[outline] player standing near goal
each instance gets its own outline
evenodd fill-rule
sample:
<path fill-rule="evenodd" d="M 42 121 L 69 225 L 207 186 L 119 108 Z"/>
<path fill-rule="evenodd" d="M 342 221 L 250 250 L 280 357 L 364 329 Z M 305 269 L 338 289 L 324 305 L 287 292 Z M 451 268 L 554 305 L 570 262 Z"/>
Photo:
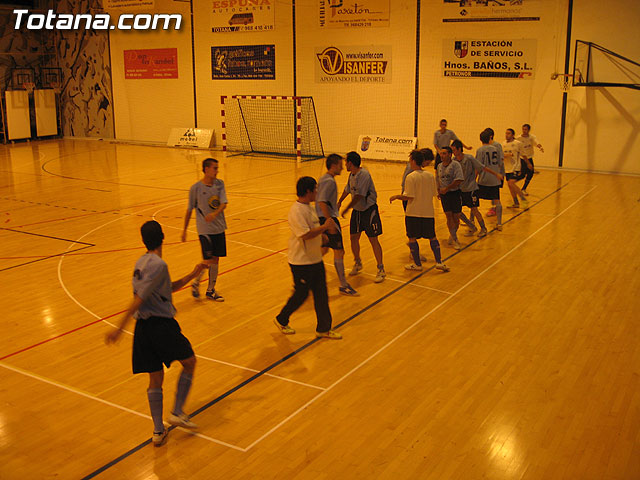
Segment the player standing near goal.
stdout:
<path fill-rule="evenodd" d="M 330 154 L 326 159 L 326 163 L 327 172 L 318 180 L 318 188 L 315 200 L 316 210 L 321 226 L 325 223 L 328 218 L 333 220 L 334 226 L 329 228 L 326 233 L 328 240 L 328 246 L 334 251 L 334 264 L 340 283 L 339 292 L 344 295 L 351 296 L 359 296 L 358 292 L 348 284 L 345 273 L 344 262 L 344 249 L 341 229 L 340 224 L 337 218 L 338 214 L 337 199 L 337 184 L 334 176 L 340 175 L 343 168 L 343 158 L 337 154 Z"/>
<path fill-rule="evenodd" d="M 206 299 L 223 302 L 225 298 L 215 290 L 218 273 L 220 257 L 226 257 L 226 242 L 225 231 L 227 227 L 224 215 L 228 202 L 224 182 L 216 177 L 220 168 L 218 161 L 212 158 L 208 158 L 202 161 L 202 169 L 204 173 L 202 180 L 196 183 L 190 188 L 188 206 L 185 216 L 181 241 L 186 242 L 187 232 L 192 210 L 196 209 L 196 224 L 204 262 L 209 265 L 209 276 Z M 197 298 L 200 296 L 199 285 L 204 274 L 203 270 L 191 285 L 193 297 Z"/>
<path fill-rule="evenodd" d="M 290 209 L 288 216 L 288 221 L 291 232 L 289 240 L 288 259 L 294 282 L 294 292 L 273 322 L 284 335 L 295 334 L 295 330 L 289 326 L 289 317 L 304 303 L 311 289 L 314 299 L 314 306 L 317 319 L 316 338 L 341 339 L 341 334 L 331 329 L 332 323 L 332 316 L 329 308 L 325 269 L 322 259 L 322 234 L 335 227 L 331 218 L 327 218 L 324 224 L 320 225 L 319 218 L 310 203 L 316 200 L 317 184 L 313 177 L 301 177 L 296 185 L 297 200 Z"/>
<path fill-rule="evenodd" d="M 383 261 L 383 253 L 378 238 L 382 233 L 382 226 L 377 203 L 377 193 L 373 181 L 369 172 L 361 167 L 361 156 L 353 150 L 346 155 L 346 167 L 350 174 L 344 190 L 338 202 L 338 210 L 346 196 L 350 193 L 352 198 L 350 203 L 342 212 L 343 217 L 353 207 L 350 223 L 350 232 L 351 248 L 356 262 L 349 275 L 357 275 L 362 269 L 362 263 L 360 255 L 360 237 L 363 230 L 369 239 L 377 262 L 377 274 L 374 281 L 378 283 L 382 282 L 386 276 Z"/>
<path fill-rule="evenodd" d="M 535 166 L 533 160 L 534 150 L 534 146 L 540 149 L 543 154 L 544 150 L 541 144 L 539 144 L 537 138 L 533 135 L 530 134 L 531 125 L 525 123 L 522 127 L 522 135 L 516 138 L 523 144 L 523 153 L 522 157 L 523 161 L 522 170 L 525 174 L 525 182 L 522 189 L 523 194 L 528 196 L 527 188 L 534 174 L 534 168 Z"/>
<path fill-rule="evenodd" d="M 164 237 L 160 224 L 150 220 L 141 226 L 142 239 L 148 251 L 136 262 L 133 278 L 134 299 L 124 314 L 118 328 L 107 335 L 105 340 L 107 344 L 116 342 L 132 316 L 136 318 L 132 360 L 134 374 L 146 372 L 149 374 L 148 401 L 154 425 L 154 430 L 152 440 L 155 446 L 161 446 L 166 440 L 168 432 L 163 423 L 163 393 L 162 388 L 164 377 L 163 363 L 168 368 L 174 360 L 180 361 L 183 369 L 178 381 L 174 407 L 168 419 L 170 424 L 192 429 L 197 427 L 182 410 L 185 401 L 191 387 L 196 361 L 190 342 L 181 332 L 180 326 L 174 318 L 176 310 L 172 302 L 172 293 L 180 289 L 199 274 L 207 266 L 203 263 L 197 265 L 191 273 L 177 281 L 171 281 L 167 265 L 162 258 L 162 244 Z"/>
<path fill-rule="evenodd" d="M 528 160 L 521 161 L 522 148 L 523 146 L 521 142 L 515 139 L 515 131 L 510 128 L 505 131 L 505 142 L 502 144 L 505 157 L 505 167 L 508 171 L 506 175 L 508 186 L 514 203 L 507 208 L 520 208 L 520 203 L 518 198 L 520 197 L 524 208 L 528 208 L 529 204 L 516 182 L 524 178 L 525 174 L 521 170 L 521 166 L 523 162 L 528 162 Z"/>
<path fill-rule="evenodd" d="M 436 195 L 436 185 L 434 175 L 422 169 L 424 164 L 428 164 L 430 160 L 425 160 L 423 153 L 414 149 L 410 154 L 411 173 L 406 177 L 405 186 L 401 195 L 395 195 L 390 197 L 389 201 L 400 200 L 407 203 L 405 220 L 406 234 L 409 240 L 408 246 L 414 263 L 405 266 L 406 270 L 422 271 L 422 260 L 420 255 L 418 239 L 423 238 L 429 239 L 431 248 L 434 254 L 436 262 L 435 268 L 444 271 L 449 271 L 448 267 L 442 263 L 440 246 L 435 233 L 435 227 L 433 199 Z"/>
<path fill-rule="evenodd" d="M 486 168 L 480 174 L 477 182 L 479 187 L 478 192 L 478 198 L 491 200 L 496 212 L 497 220 L 497 230 L 502 231 L 502 206 L 500 200 L 500 190 L 504 172 L 504 163 L 497 149 L 492 143 L 491 134 L 489 130 L 484 130 L 480 135 L 482 146 L 476 151 L 476 160 Z"/>

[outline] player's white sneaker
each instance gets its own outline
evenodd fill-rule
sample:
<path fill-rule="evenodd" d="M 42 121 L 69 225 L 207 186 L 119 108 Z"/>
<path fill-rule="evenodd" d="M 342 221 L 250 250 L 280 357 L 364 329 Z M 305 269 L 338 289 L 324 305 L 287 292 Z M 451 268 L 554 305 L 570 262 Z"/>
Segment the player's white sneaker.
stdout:
<path fill-rule="evenodd" d="M 452 245 L 454 249 L 459 250 L 462 248 L 460 244 L 457 240 L 454 240 L 453 245 Z"/>
<path fill-rule="evenodd" d="M 506 208 L 515 209 L 519 209 L 520 207 L 520 205 L 516 203 L 514 203 L 510 205 Z"/>
<path fill-rule="evenodd" d="M 422 271 L 423 269 L 423 267 L 418 265 L 414 263 L 410 263 L 412 264 L 408 264 L 403 267 L 407 270 L 414 271 Z"/>
<path fill-rule="evenodd" d="M 352 269 L 349 273 L 350 276 L 354 276 L 358 274 L 362 271 L 363 268 L 361 263 L 355 263 Z"/>
<path fill-rule="evenodd" d="M 528 196 L 529 196 L 529 193 L 525 190 L 523 189 L 522 191 L 523 195 Z"/>
<path fill-rule="evenodd" d="M 502 224 L 498 224 L 497 223 L 496 228 L 498 231 L 502 231 L 503 229 L 503 228 Z"/>
<path fill-rule="evenodd" d="M 167 420 L 171 425 L 178 426 L 189 429 L 197 429 L 198 425 L 191 421 L 187 415 L 183 413 L 183 414 L 178 415 L 171 413 Z"/>
<path fill-rule="evenodd" d="M 481 238 L 486 236 L 487 234 L 488 233 L 486 228 L 482 228 L 478 234 L 478 238 Z"/>
<path fill-rule="evenodd" d="M 162 445 L 167 442 L 166 441 L 168 436 L 168 429 L 165 428 L 163 432 L 159 433 L 154 432 L 152 437 L 152 441 L 155 447 L 163 446 Z"/>
<path fill-rule="evenodd" d="M 386 271 L 385 273 L 384 269 L 379 269 L 377 272 L 377 274 L 374 280 L 375 283 L 380 283 L 383 281 L 386 276 Z"/>
<path fill-rule="evenodd" d="M 435 268 L 444 272 L 448 272 L 451 270 L 443 263 L 436 263 Z"/>

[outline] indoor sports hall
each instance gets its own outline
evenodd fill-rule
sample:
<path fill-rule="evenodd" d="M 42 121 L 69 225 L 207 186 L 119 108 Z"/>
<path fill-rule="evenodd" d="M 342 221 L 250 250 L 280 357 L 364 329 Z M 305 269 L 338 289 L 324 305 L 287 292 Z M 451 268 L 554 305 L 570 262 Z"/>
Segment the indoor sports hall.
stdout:
<path fill-rule="evenodd" d="M 640 350 L 639 346 L 640 236 L 640 45 L 632 40 L 640 12 L 636 1 L 619 0 L 615 19 L 595 0 L 450 1 L 218 0 L 11 0 L 0 7 L 0 78 L 3 96 L 0 156 L 0 274 L 3 337 L 0 341 L 0 479 L 583 479 L 630 480 L 640 478 Z M 189 273 L 203 259 L 194 218 L 181 240 L 190 187 L 203 178 L 202 160 L 216 157 L 226 190 L 226 257 L 221 257 L 216 290 L 225 295 L 222 303 L 193 297 L 188 284 L 172 294 L 178 323 L 195 351 L 196 369 L 184 409 L 199 429 L 170 426 L 166 443 L 155 447 L 145 374 L 132 374 L 133 320 L 115 345 L 104 343 L 132 302 L 134 265 L 146 251 L 139 228 L 155 219 L 164 231 L 162 256 L 174 281 Z M 399 193 L 410 148 L 434 148 L 434 134 L 443 118 L 474 155 L 486 126 L 503 143 L 506 129 L 529 125 L 539 144 L 525 208 L 506 208 L 511 200 L 507 186 L 500 191 L 504 208 L 501 230 L 487 200 L 480 200 L 488 235 L 460 236 L 460 250 L 447 244 L 448 226 L 439 200 L 435 200 L 435 230 L 448 272 L 437 271 L 428 240 L 420 240 L 423 271 L 410 271 L 403 206 L 388 199 Z M 362 272 L 347 279 L 360 296 L 341 296 L 331 251 L 324 258 L 333 328 L 344 337 L 338 341 L 318 338 L 312 298 L 290 317 L 295 335 L 283 335 L 272 322 L 293 291 L 287 253 L 291 231 L 288 218 L 300 176 L 322 177 L 327 154 L 359 151 L 376 187 L 386 279 L 376 284 L 376 262 L 369 242 L 361 238 Z M 170 413 L 181 369 L 178 361 L 164 371 L 164 416 Z M 130 29 L 155 15 L 174 15 L 170 29 Z M 410 144 L 400 158 L 375 158 L 384 141 Z M 347 216 L 342 219 L 347 272 L 353 264 Z M 105 30 L 92 22 L 104 15 L 130 19 Z M 77 28 L 65 28 L 51 15 L 81 15 Z M 345 170 L 336 179 L 340 195 L 350 174 Z M 16 10 L 27 10 L 18 29 Z"/>

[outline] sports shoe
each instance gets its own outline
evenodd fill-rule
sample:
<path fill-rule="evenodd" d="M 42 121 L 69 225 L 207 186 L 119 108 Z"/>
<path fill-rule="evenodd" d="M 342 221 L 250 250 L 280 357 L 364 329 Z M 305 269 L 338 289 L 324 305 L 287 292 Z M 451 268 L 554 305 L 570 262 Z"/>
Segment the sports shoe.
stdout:
<path fill-rule="evenodd" d="M 444 272 L 448 272 L 451 270 L 443 263 L 436 263 L 435 268 Z"/>
<path fill-rule="evenodd" d="M 355 289 L 348 284 L 344 287 L 340 287 L 339 290 L 340 294 L 342 294 L 346 296 L 349 296 L 356 297 L 360 295 Z"/>
<path fill-rule="evenodd" d="M 498 231 L 502 231 L 503 229 L 503 228 L 502 224 L 498 224 L 497 223 L 496 228 Z"/>
<path fill-rule="evenodd" d="M 528 196 L 529 196 L 529 193 L 525 190 L 523 189 L 522 191 L 523 195 Z"/>
<path fill-rule="evenodd" d="M 464 236 L 469 237 L 474 236 L 475 234 L 478 230 L 478 228 L 474 226 L 473 228 L 469 227 L 466 233 L 464 233 Z"/>
<path fill-rule="evenodd" d="M 454 249 L 459 250 L 462 248 L 460 244 L 457 240 L 454 240 L 453 245 L 452 245 Z"/>
<path fill-rule="evenodd" d="M 189 419 L 189 416 L 183 413 L 178 415 L 171 413 L 168 418 L 168 422 L 172 425 L 181 427 L 189 429 L 197 429 L 198 425 L 193 422 Z"/>
<path fill-rule="evenodd" d="M 525 209 L 529 208 L 530 205 L 528 201 L 523 199 L 521 202 L 522 208 Z"/>
<path fill-rule="evenodd" d="M 381 283 L 384 279 L 386 276 L 386 272 L 383 270 L 385 269 L 379 269 L 377 272 L 377 274 L 374 280 L 375 283 Z"/>
<path fill-rule="evenodd" d="M 361 263 L 355 263 L 352 269 L 349 273 L 350 276 L 354 276 L 358 274 L 362 271 L 363 268 Z"/>
<path fill-rule="evenodd" d="M 521 206 L 517 203 L 514 203 L 508 206 L 507 207 L 507 208 L 514 209 L 519 209 L 520 207 Z"/>
<path fill-rule="evenodd" d="M 496 212 L 495 208 L 492 208 L 487 211 L 486 216 L 490 217 L 491 216 L 496 216 Z"/>
<path fill-rule="evenodd" d="M 412 264 L 408 264 L 403 267 L 407 270 L 414 271 L 422 271 L 423 269 L 423 267 L 418 265 L 414 263 L 410 263 Z"/>
<path fill-rule="evenodd" d="M 155 447 L 159 447 L 166 443 L 169 431 L 165 428 L 163 432 L 159 433 L 154 432 L 152 437 L 152 441 Z"/>
<path fill-rule="evenodd" d="M 317 332 L 316 330 L 316 337 L 319 338 L 324 338 L 336 340 L 341 339 L 343 338 L 341 334 L 333 330 L 330 330 L 326 332 Z"/>
<path fill-rule="evenodd" d="M 211 292 L 206 292 L 206 298 L 217 302 L 223 302 L 225 301 L 224 297 L 219 294 L 215 291 Z"/>
<path fill-rule="evenodd" d="M 452 246 L 454 243 L 453 237 L 451 236 L 450 235 L 447 241 L 447 244 L 450 246 Z"/>
<path fill-rule="evenodd" d="M 194 298 L 199 298 L 200 296 L 199 285 L 198 285 L 194 283 L 191 286 L 191 293 Z"/>
<path fill-rule="evenodd" d="M 482 228 L 478 234 L 478 238 L 481 238 L 486 236 L 487 234 L 488 233 L 486 228 Z"/>
<path fill-rule="evenodd" d="M 283 325 L 276 319 L 274 319 L 274 323 L 283 334 L 287 335 L 296 334 L 295 330 L 288 325 Z"/>

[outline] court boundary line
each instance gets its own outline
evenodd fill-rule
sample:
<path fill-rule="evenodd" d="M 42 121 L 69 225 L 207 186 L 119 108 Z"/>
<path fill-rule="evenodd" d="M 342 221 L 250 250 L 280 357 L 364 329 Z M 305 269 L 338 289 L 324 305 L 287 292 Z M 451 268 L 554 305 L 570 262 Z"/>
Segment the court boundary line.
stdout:
<path fill-rule="evenodd" d="M 595 189 L 597 185 L 583 194 L 560 213 L 546 223 L 470 280 L 404 331 L 341 378 L 297 410 L 254 442 L 244 449 L 248 451 L 278 428 L 296 415 L 335 386 L 384 350 L 411 329 L 423 321 L 428 316 L 455 296 L 479 277 L 492 268 L 531 238 L 562 215 Z M 190 416 L 196 416 L 278 366 L 320 341 L 320 338 L 315 338 L 276 361 L 259 372 L 195 410 Z M 361 315 L 435 268 L 432 266 L 363 308 L 334 327 L 336 329 L 350 322 Z M 81 480 L 89 480 L 128 457 L 139 450 L 145 445 L 139 445 L 86 476 Z M 532 205 L 506 220 L 503 225 L 513 220 L 549 198 L 569 185 L 578 176 L 557 188 Z M 448 260 L 461 253 L 469 247 L 477 242 L 487 238 L 497 230 L 493 228 L 486 237 L 477 238 L 472 242 L 444 259 Z"/>

